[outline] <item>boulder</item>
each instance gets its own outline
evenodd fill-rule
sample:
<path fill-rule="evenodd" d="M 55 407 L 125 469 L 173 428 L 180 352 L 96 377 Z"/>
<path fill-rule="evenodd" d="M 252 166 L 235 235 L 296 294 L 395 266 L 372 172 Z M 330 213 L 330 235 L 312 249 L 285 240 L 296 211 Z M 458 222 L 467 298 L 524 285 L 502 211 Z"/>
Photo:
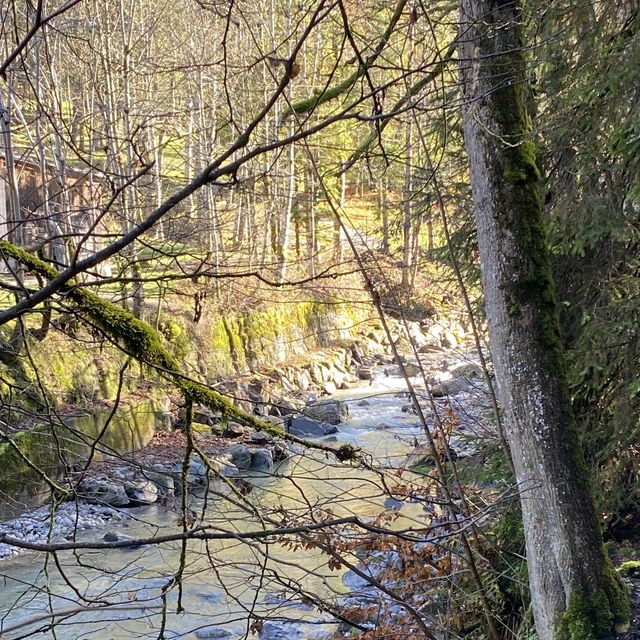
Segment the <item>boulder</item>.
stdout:
<path fill-rule="evenodd" d="M 356 374 L 359 380 L 373 380 L 374 376 L 373 371 L 371 367 L 364 366 L 360 366 L 357 370 Z"/>
<path fill-rule="evenodd" d="M 333 425 L 340 424 L 348 419 L 349 415 L 348 405 L 344 402 L 339 400 L 323 400 L 310 403 L 306 406 L 304 412 L 306 416 L 315 420 Z"/>
<path fill-rule="evenodd" d="M 481 368 L 478 364 L 472 362 L 456 366 L 450 372 L 452 377 L 462 377 L 468 380 L 474 379 L 478 379 L 483 377 L 483 372 Z"/>
<path fill-rule="evenodd" d="M 158 500 L 159 493 L 158 488 L 153 482 L 147 479 L 140 480 L 130 481 L 124 483 L 124 489 L 132 505 L 137 506 L 152 504 Z"/>
<path fill-rule="evenodd" d="M 231 457 L 233 464 L 240 470 L 245 470 L 251 468 L 252 464 L 252 452 L 244 443 L 236 443 L 227 448 L 227 452 Z"/>
<path fill-rule="evenodd" d="M 126 493 L 124 486 L 104 479 L 87 478 L 80 482 L 76 490 L 79 497 L 100 504 L 118 507 L 127 506 L 130 504 L 130 500 Z"/>
<path fill-rule="evenodd" d="M 408 377 L 414 377 L 421 374 L 421 370 L 419 366 L 413 363 L 408 363 L 404 364 L 404 370 Z M 403 375 L 401 366 L 385 369 L 385 375 L 399 376 Z"/>
<path fill-rule="evenodd" d="M 231 454 L 225 453 L 211 459 L 212 466 L 217 469 L 221 476 L 228 477 L 234 477 L 238 475 L 239 471 L 238 467 L 233 463 Z"/>
<path fill-rule="evenodd" d="M 251 452 L 251 470 L 257 471 L 270 474 L 273 472 L 273 464 L 274 464 L 272 452 L 268 449 L 253 449 Z"/>
<path fill-rule="evenodd" d="M 165 496 L 173 494 L 175 485 L 173 476 L 159 469 L 158 471 L 144 471 L 143 473 L 145 477 L 155 485 L 160 495 Z"/>
<path fill-rule="evenodd" d="M 262 445 L 269 444 L 273 442 L 273 436 L 267 433 L 258 431 L 250 435 L 249 442 L 258 445 Z"/>
<path fill-rule="evenodd" d="M 441 343 L 443 347 L 448 348 L 454 349 L 458 347 L 458 340 L 451 330 L 446 329 L 441 336 Z"/>
<path fill-rule="evenodd" d="M 220 420 L 220 415 L 215 413 L 207 407 L 202 406 L 198 406 L 194 408 L 193 417 L 193 421 L 211 426 L 217 424 Z"/>
<path fill-rule="evenodd" d="M 109 531 L 103 535 L 103 540 L 106 542 L 132 542 L 136 539 L 131 536 L 117 532 L 113 531 Z M 130 548 L 134 548 L 134 545 Z"/>
<path fill-rule="evenodd" d="M 332 395 L 336 393 L 337 389 L 337 387 L 335 383 L 331 381 L 326 381 L 320 385 L 320 388 L 328 395 Z"/>
<path fill-rule="evenodd" d="M 278 464 L 286 460 L 291 456 L 289 452 L 282 444 L 276 443 L 272 445 L 271 450 L 272 455 L 274 464 Z"/>
<path fill-rule="evenodd" d="M 308 371 L 301 369 L 296 372 L 295 377 L 295 383 L 300 390 L 305 391 L 308 389 L 312 382 Z"/>
<path fill-rule="evenodd" d="M 336 432 L 337 428 L 333 425 L 325 423 L 303 416 L 298 416 L 290 419 L 286 425 L 286 431 L 294 435 L 304 437 L 321 437 Z"/>

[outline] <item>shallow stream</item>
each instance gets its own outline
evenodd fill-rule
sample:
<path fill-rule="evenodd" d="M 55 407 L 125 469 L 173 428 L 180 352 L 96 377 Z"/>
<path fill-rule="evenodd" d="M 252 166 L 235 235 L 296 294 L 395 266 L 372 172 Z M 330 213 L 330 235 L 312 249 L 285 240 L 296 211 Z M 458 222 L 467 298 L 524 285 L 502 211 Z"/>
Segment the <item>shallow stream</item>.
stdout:
<path fill-rule="evenodd" d="M 180 584 L 167 591 L 165 612 L 163 616 L 162 590 L 180 566 L 181 543 L 163 544 L 128 550 L 108 550 L 57 553 L 58 565 L 44 554 L 26 553 L 0 563 L 0 634 L 2 638 L 110 639 L 147 638 L 251 638 L 249 611 L 270 618 L 259 637 L 271 640 L 312 637 L 333 630 L 333 619 L 295 598 L 296 590 L 323 597 L 340 597 L 350 591 L 343 581 L 344 570 L 330 570 L 327 556 L 316 549 L 290 549 L 275 543 L 230 540 L 205 543 L 189 541 Z M 247 498 L 272 514 L 294 512 L 301 520 L 327 509 L 339 516 L 354 514 L 369 518 L 385 510 L 386 495 L 376 474 L 336 463 L 321 453 L 294 456 L 270 476 L 244 476 L 254 487 Z M 403 379 L 388 377 L 335 395 L 349 404 L 350 421 L 339 426 L 338 442 L 351 442 L 369 453 L 379 467 L 399 467 L 423 432 L 414 413 L 401 411 L 408 402 Z M 215 493 L 196 499 L 190 507 L 199 512 L 204 509 L 206 522 L 226 531 L 252 531 L 262 528 L 259 520 L 223 497 L 229 491 L 222 485 L 215 485 Z M 179 531 L 177 514 L 156 505 L 126 510 L 133 518 L 116 526 L 121 533 L 141 538 Z M 396 526 L 424 525 L 424 512 L 419 504 L 403 503 Z M 102 539 L 105 529 L 78 532 L 78 539 Z M 52 611 L 57 612 L 55 634 L 50 629 Z M 179 599 L 183 612 L 177 612 Z"/>

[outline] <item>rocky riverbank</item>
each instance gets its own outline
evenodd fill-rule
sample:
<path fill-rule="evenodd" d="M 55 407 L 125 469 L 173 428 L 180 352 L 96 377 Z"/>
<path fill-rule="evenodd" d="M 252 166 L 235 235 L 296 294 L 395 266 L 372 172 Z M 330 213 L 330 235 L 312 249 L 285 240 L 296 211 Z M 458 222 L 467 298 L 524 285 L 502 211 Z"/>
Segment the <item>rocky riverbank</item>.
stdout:
<path fill-rule="evenodd" d="M 88 468 L 70 473 L 63 481 L 74 490 L 75 499 L 57 508 L 53 520 L 47 506 L 0 525 L 0 532 L 28 541 L 68 538 L 77 529 L 107 526 L 127 520 L 127 508 L 159 503 L 171 508 L 182 491 L 183 477 L 192 489 L 199 489 L 219 475 L 234 483 L 244 491 L 250 491 L 251 483 L 242 477 L 245 473 L 272 474 L 278 465 L 296 452 L 288 442 L 223 419 L 203 408 L 197 407 L 191 428 L 195 442 L 207 460 L 194 453 L 184 465 L 187 443 L 182 414 L 173 415 L 173 430 L 157 432 L 149 444 L 133 452 L 100 459 Z M 324 438 L 335 433 L 349 416 L 347 404 L 330 396 L 338 391 L 375 378 L 397 373 L 397 363 L 393 361 L 391 342 L 379 323 L 369 323 L 349 342 L 344 341 L 330 348 L 287 360 L 277 366 L 269 367 L 224 381 L 216 387 L 226 393 L 244 410 L 253 413 L 293 434 L 307 439 Z M 417 323 L 409 323 L 409 335 L 422 353 L 434 352 L 455 345 L 464 338 L 464 331 L 458 326 L 456 336 L 451 329 L 425 329 Z M 392 321 L 392 339 L 398 348 L 407 351 L 409 345 L 407 336 L 398 323 Z M 0 548 L 0 558 L 15 554 L 16 550 L 3 544 Z M 415 363 L 407 363 L 407 371 L 411 376 L 419 372 Z"/>

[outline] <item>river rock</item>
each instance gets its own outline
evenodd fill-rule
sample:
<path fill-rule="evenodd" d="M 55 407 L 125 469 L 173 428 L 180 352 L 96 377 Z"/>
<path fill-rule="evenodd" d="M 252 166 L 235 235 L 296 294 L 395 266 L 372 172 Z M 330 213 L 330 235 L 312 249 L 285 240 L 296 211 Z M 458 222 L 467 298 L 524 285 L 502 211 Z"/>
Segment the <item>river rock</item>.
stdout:
<path fill-rule="evenodd" d="M 159 492 L 157 487 L 152 481 L 145 479 L 140 480 L 130 481 L 124 483 L 124 489 L 132 505 L 137 506 L 152 504 L 157 501 Z"/>
<path fill-rule="evenodd" d="M 269 444 L 273 442 L 273 436 L 267 433 L 258 431 L 250 435 L 249 441 L 250 443 L 260 445 L 264 445 Z"/>
<path fill-rule="evenodd" d="M 273 472 L 273 464 L 274 464 L 272 452 L 267 449 L 253 449 L 251 452 L 251 468 L 252 470 L 270 474 Z"/>
<path fill-rule="evenodd" d="M 320 385 L 320 388 L 328 395 L 332 395 L 336 393 L 338 387 L 336 385 L 333 381 L 326 381 Z"/>
<path fill-rule="evenodd" d="M 337 428 L 333 425 L 325 423 L 303 416 L 298 416 L 290 419 L 286 425 L 287 432 L 293 435 L 304 437 L 320 437 L 337 432 Z"/>
<path fill-rule="evenodd" d="M 366 399 L 362 399 L 356 403 L 358 405 L 356 406 L 365 407 L 369 407 L 371 403 L 370 402 L 370 401 Z"/>
<path fill-rule="evenodd" d="M 295 623 L 286 621 L 265 621 L 259 634 L 259 640 L 319 640 L 322 638 L 326 638 L 330 635 L 329 632 L 321 628 L 316 624 Z"/>
<path fill-rule="evenodd" d="M 384 506 L 388 509 L 393 510 L 399 510 L 405 505 L 402 501 L 392 497 L 388 497 L 384 502 Z"/>
<path fill-rule="evenodd" d="M 174 478 L 169 474 L 159 469 L 158 471 L 144 471 L 143 473 L 145 477 L 155 485 L 160 495 L 162 496 L 173 495 L 175 486 Z"/>
<path fill-rule="evenodd" d="M 431 391 L 432 397 L 438 397 L 453 396 L 472 389 L 477 384 L 473 382 L 473 377 L 461 376 L 457 376 L 443 382 L 432 387 Z"/>
<path fill-rule="evenodd" d="M 238 467 L 233 463 L 232 456 L 226 452 L 211 459 L 211 463 L 221 476 L 228 477 L 235 477 L 238 475 L 239 471 Z"/>
<path fill-rule="evenodd" d="M 132 542 L 136 539 L 131 536 L 117 532 L 113 531 L 109 531 L 103 535 L 103 540 L 106 542 Z"/>
<path fill-rule="evenodd" d="M 193 417 L 193 421 L 210 426 L 210 427 L 215 425 L 220 422 L 220 416 L 215 414 L 212 410 L 207 407 L 202 406 L 198 406 L 194 408 Z"/>
<path fill-rule="evenodd" d="M 481 368 L 478 364 L 472 362 L 456 366 L 450 371 L 452 378 L 461 377 L 470 380 L 475 379 L 479 379 L 483 377 L 483 372 Z"/>
<path fill-rule="evenodd" d="M 237 443 L 232 445 L 227 449 L 227 453 L 231 456 L 233 464 L 240 470 L 245 470 L 251 468 L 252 464 L 252 454 L 250 449 L 244 443 Z"/>
<path fill-rule="evenodd" d="M 374 376 L 374 373 L 371 367 L 365 366 L 359 366 L 356 374 L 359 380 L 373 380 Z"/>
<path fill-rule="evenodd" d="M 362 576 L 349 569 L 343 576 L 343 584 L 353 590 L 357 590 L 371 586 L 371 581 L 366 576 L 370 577 L 374 581 L 381 581 L 384 573 L 391 568 L 398 570 L 402 568 L 403 562 L 399 553 L 395 551 L 377 551 L 368 556 L 367 563 L 358 563 L 357 568 L 365 577 Z"/>
<path fill-rule="evenodd" d="M 283 445 L 279 443 L 272 444 L 271 451 L 272 455 L 274 464 L 278 464 L 286 460 L 290 457 L 290 453 Z"/>
<path fill-rule="evenodd" d="M 324 400 L 311 403 L 307 405 L 304 412 L 307 417 L 333 425 L 340 424 L 348 419 L 349 415 L 348 405 L 344 402 L 339 400 Z"/>
<path fill-rule="evenodd" d="M 86 478 L 80 482 L 76 489 L 78 496 L 99 504 L 107 505 L 116 507 L 129 506 L 130 500 L 126 493 L 124 486 L 104 479 Z"/>
<path fill-rule="evenodd" d="M 408 377 L 414 377 L 421 374 L 421 370 L 419 366 L 413 363 L 404 363 L 404 369 Z M 401 376 L 403 375 L 401 366 L 398 366 L 385 370 L 385 375 Z"/>
<path fill-rule="evenodd" d="M 195 636 L 200 640 L 226 640 L 227 638 L 231 638 L 232 634 L 231 632 L 223 628 L 219 627 L 209 627 L 197 630 Z"/>

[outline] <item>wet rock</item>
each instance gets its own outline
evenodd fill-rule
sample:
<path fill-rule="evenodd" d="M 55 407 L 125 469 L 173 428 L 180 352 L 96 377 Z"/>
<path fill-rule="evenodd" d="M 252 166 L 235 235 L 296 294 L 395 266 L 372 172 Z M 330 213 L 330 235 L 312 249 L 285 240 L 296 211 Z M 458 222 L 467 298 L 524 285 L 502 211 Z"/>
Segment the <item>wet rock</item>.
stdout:
<path fill-rule="evenodd" d="M 329 632 L 313 624 L 296 623 L 284 621 L 265 621 L 259 635 L 259 640 L 318 640 L 329 636 Z"/>
<path fill-rule="evenodd" d="M 465 364 L 459 365 L 453 368 L 450 372 L 453 378 L 464 378 L 468 380 L 479 379 L 483 378 L 483 372 L 481 368 L 478 364 L 472 363 L 467 363 Z"/>
<path fill-rule="evenodd" d="M 262 445 L 269 444 L 273 442 L 273 438 L 270 434 L 262 432 L 255 432 L 250 436 L 249 441 L 250 443 L 255 444 Z"/>
<path fill-rule="evenodd" d="M 370 586 L 372 581 L 381 581 L 383 573 L 392 568 L 398 570 L 402 568 L 402 557 L 395 551 L 378 551 L 368 556 L 367 562 L 358 563 L 357 568 L 364 575 L 362 576 L 352 570 L 348 570 L 343 576 L 343 583 L 352 590 L 358 590 Z M 368 576 L 371 580 L 367 579 Z"/>
<path fill-rule="evenodd" d="M 109 531 L 103 535 L 103 540 L 106 542 L 129 542 L 133 543 L 135 539 L 134 537 L 114 531 Z M 135 548 L 139 546 L 132 544 L 130 548 Z"/>
<path fill-rule="evenodd" d="M 278 464 L 286 460 L 290 457 L 290 453 L 282 444 L 276 443 L 271 447 L 271 451 L 273 458 L 274 464 Z"/>
<path fill-rule="evenodd" d="M 198 597 L 199 597 L 207 602 L 214 604 L 220 604 L 224 599 L 223 594 L 219 592 L 214 592 L 210 593 L 197 593 Z"/>
<path fill-rule="evenodd" d="M 124 486 L 107 480 L 91 478 L 86 478 L 77 487 L 78 496 L 99 504 L 107 505 L 116 507 L 129 506 L 130 500 L 126 493 Z"/>
<path fill-rule="evenodd" d="M 403 365 L 407 376 L 410 377 L 414 377 L 421 374 L 421 370 L 419 366 L 413 363 L 407 363 Z M 386 369 L 385 370 L 385 375 L 397 376 L 401 376 L 403 375 L 401 367 L 398 366 Z"/>
<path fill-rule="evenodd" d="M 255 449 L 251 451 L 251 470 L 257 471 L 270 474 L 273 472 L 273 456 L 271 451 L 267 449 Z"/>
<path fill-rule="evenodd" d="M 333 425 L 340 424 L 348 419 L 349 415 L 348 405 L 344 402 L 339 400 L 324 400 L 311 403 L 307 405 L 304 412 L 306 416 L 315 420 Z"/>
<path fill-rule="evenodd" d="M 218 472 L 221 476 L 228 477 L 234 477 L 238 475 L 239 471 L 238 467 L 232 462 L 232 457 L 226 453 L 216 457 L 211 460 L 212 465 Z"/>
<path fill-rule="evenodd" d="M 373 380 L 374 376 L 374 373 L 371 367 L 363 366 L 359 366 L 356 374 L 359 380 Z"/>
<path fill-rule="evenodd" d="M 302 437 L 320 437 L 337 432 L 337 428 L 333 425 L 325 423 L 303 416 L 300 416 L 290 419 L 287 425 L 287 432 Z"/>
<path fill-rule="evenodd" d="M 356 404 L 361 407 L 369 407 L 371 403 L 366 399 L 365 399 L 358 401 Z"/>
<path fill-rule="evenodd" d="M 384 502 L 384 506 L 388 509 L 395 510 L 399 510 L 405 505 L 401 500 L 396 499 L 392 497 L 388 497 Z"/>
<path fill-rule="evenodd" d="M 232 444 L 227 450 L 227 453 L 231 456 L 233 464 L 240 470 L 245 470 L 251 468 L 252 464 L 252 454 L 250 449 L 244 444 L 240 443 Z"/>
<path fill-rule="evenodd" d="M 234 421 L 229 421 L 224 432 L 225 436 L 230 438 L 241 437 L 245 435 L 247 431 L 245 427 Z"/>
<path fill-rule="evenodd" d="M 209 627 L 200 629 L 195 633 L 196 637 L 200 640 L 225 640 L 232 637 L 232 633 L 224 628 L 218 627 Z"/>
<path fill-rule="evenodd" d="M 143 479 L 124 483 L 124 489 L 132 505 L 137 506 L 152 504 L 158 500 L 159 491 L 157 486 L 150 480 Z"/>
<path fill-rule="evenodd" d="M 166 465 L 156 465 L 155 470 L 143 471 L 143 475 L 157 487 L 160 496 L 173 495 L 175 489 L 176 479 L 177 467 Z"/>
<path fill-rule="evenodd" d="M 190 460 L 188 472 L 188 475 L 196 477 L 206 477 L 208 473 L 208 469 L 207 466 L 202 459 L 198 455 Z"/>

